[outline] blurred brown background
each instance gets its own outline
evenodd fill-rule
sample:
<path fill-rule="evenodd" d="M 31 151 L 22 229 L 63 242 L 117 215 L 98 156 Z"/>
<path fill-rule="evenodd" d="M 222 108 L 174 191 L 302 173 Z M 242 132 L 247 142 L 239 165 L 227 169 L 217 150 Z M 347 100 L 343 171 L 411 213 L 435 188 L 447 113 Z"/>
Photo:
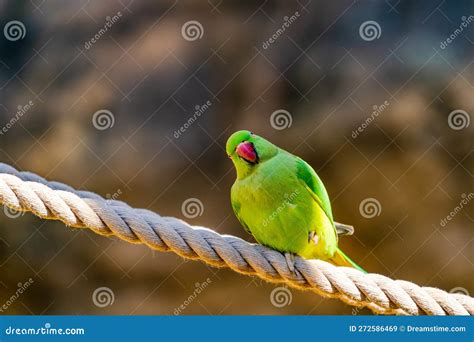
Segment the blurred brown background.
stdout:
<path fill-rule="evenodd" d="M 251 240 L 233 216 L 228 193 L 236 175 L 224 151 L 226 138 L 235 130 L 247 128 L 304 158 L 316 169 L 328 188 L 336 220 L 356 226 L 356 236 L 341 239 L 341 247 L 367 270 L 429 286 L 474 294 L 473 273 L 473 159 L 474 22 L 472 1 L 397 1 L 373 2 L 273 1 L 253 2 L 225 1 L 119 1 L 98 2 L 82 1 L 57 2 L 1 1 L 0 83 L 0 160 L 21 169 L 142 207 Z M 199 262 L 184 262 L 181 258 L 65 226 L 2 210 L 0 217 L 0 305 L 10 302 L 2 314 L 175 314 L 195 314 L 365 314 L 335 300 L 321 299 L 318 295 L 291 290 L 291 302 L 273 306 L 271 293 L 276 286 L 223 269 L 212 269 Z M 105 286 L 114 300 L 103 307 L 94 302 L 94 291 Z M 181 206 L 188 198 L 198 199 L 199 215 L 191 219 Z M 12 302 L 11 298 L 31 276 L 33 284 Z M 363 210 L 368 198 L 375 207 L 375 216 Z M 206 283 L 205 289 L 196 294 L 196 286 Z M 441 222 L 456 209 L 449 222 Z M 6 29 L 16 25 L 17 34 Z"/>

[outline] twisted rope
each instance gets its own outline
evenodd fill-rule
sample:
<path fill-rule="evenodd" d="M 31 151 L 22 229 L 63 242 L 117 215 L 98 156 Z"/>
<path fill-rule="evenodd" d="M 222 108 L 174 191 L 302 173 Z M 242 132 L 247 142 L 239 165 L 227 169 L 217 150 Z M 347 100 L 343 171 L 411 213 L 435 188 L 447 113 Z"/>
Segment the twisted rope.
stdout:
<path fill-rule="evenodd" d="M 431 287 L 421 287 L 408 281 L 394 280 L 379 274 L 365 274 L 353 268 L 338 267 L 321 260 L 307 260 L 297 257 L 295 263 L 295 272 L 290 272 L 284 254 L 257 244 L 252 244 L 234 236 L 219 234 L 208 228 L 190 225 L 183 221 L 172 217 L 164 217 L 145 209 L 135 209 L 123 202 L 115 200 L 106 200 L 95 193 L 76 190 L 69 186 L 58 182 L 50 182 L 32 173 L 19 171 L 8 165 L 0 163 L 0 203 L 18 211 L 28 211 L 44 219 L 60 220 L 70 227 L 89 228 L 98 234 L 106 236 L 114 235 L 128 242 L 145 244 L 152 249 L 162 251 L 171 251 L 185 258 L 203 261 L 215 267 L 228 267 L 235 271 L 243 274 L 257 276 L 270 282 L 283 283 L 298 289 L 311 290 L 325 297 L 336 298 L 354 306 L 370 308 L 373 312 L 381 314 L 427 315 L 474 315 L 474 298 L 462 294 L 450 293 Z"/>

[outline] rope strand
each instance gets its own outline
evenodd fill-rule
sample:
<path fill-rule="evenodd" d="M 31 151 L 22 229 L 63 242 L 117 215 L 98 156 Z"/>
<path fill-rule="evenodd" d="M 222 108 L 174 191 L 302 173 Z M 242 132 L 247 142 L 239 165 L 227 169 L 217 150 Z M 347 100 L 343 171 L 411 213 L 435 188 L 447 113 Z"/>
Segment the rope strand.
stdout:
<path fill-rule="evenodd" d="M 306 260 L 297 256 L 295 262 L 295 271 L 291 272 L 282 253 L 257 244 L 252 244 L 241 239 L 230 235 L 221 235 L 214 231 L 205 227 L 193 226 L 179 219 L 171 217 L 163 217 L 149 210 L 132 208 L 124 202 L 115 200 L 107 200 L 92 192 L 76 190 L 69 186 L 58 182 L 50 182 L 39 176 L 28 172 L 20 172 L 8 165 L 0 163 L 0 203 L 18 211 L 28 211 L 44 219 L 59 220 L 69 226 L 79 228 L 88 228 L 101 235 L 108 236 L 114 235 L 130 243 L 142 243 L 155 250 L 173 252 L 184 258 L 203 261 L 215 267 L 228 267 L 237 272 L 248 275 L 257 276 L 270 282 L 285 283 L 294 288 L 314 291 L 321 296 L 339 299 L 350 305 L 361 307 L 367 307 L 377 314 L 430 315 L 474 315 L 474 298 L 462 294 L 448 293 L 437 288 L 421 287 L 408 281 L 394 280 L 379 274 L 365 274 L 356 269 L 336 266 L 321 260 Z"/>

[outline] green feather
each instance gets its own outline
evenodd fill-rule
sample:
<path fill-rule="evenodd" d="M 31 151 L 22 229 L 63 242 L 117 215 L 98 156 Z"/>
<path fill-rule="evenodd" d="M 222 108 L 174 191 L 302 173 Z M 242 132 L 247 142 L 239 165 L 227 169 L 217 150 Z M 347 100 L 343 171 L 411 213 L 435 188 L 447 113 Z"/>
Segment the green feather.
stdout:
<path fill-rule="evenodd" d="M 232 207 L 235 214 L 239 221 L 247 232 L 251 234 L 251 232 L 249 228 L 243 219 L 240 214 L 240 203 L 237 201 L 231 201 L 232 203 Z"/>
<path fill-rule="evenodd" d="M 315 199 L 319 203 L 326 214 L 331 221 L 333 221 L 333 217 L 330 202 L 329 197 L 323 183 L 312 167 L 299 157 L 295 157 L 297 166 L 297 174 L 298 178 L 302 180 L 308 187 L 313 194 Z"/>

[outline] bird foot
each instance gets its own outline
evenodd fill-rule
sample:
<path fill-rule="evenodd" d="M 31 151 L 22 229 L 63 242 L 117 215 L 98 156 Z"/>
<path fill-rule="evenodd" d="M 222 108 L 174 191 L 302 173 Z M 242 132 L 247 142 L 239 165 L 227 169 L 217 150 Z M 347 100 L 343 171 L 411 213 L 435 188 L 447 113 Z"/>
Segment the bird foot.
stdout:
<path fill-rule="evenodd" d="M 295 254 L 291 253 L 284 253 L 285 257 L 288 267 L 291 272 L 294 272 L 295 270 Z"/>
<path fill-rule="evenodd" d="M 317 245 L 319 241 L 319 238 L 316 232 L 310 232 L 308 235 L 308 243 L 312 241 Z"/>

